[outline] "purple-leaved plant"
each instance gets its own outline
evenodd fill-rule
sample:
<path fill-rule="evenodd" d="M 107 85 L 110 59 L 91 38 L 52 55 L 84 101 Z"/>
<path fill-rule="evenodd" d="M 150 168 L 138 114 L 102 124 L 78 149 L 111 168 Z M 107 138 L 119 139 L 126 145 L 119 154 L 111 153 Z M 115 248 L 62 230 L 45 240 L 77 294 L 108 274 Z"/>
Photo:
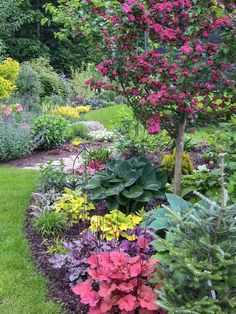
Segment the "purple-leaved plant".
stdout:
<path fill-rule="evenodd" d="M 102 252 L 108 252 L 119 249 L 119 244 L 115 240 L 107 241 L 99 240 L 96 235 L 89 230 L 87 230 L 80 235 L 79 239 L 72 242 L 64 242 L 64 246 L 69 252 L 66 254 L 56 254 L 49 259 L 49 260 L 54 268 L 59 269 L 63 268 L 67 272 L 68 276 L 68 280 L 71 286 L 73 286 L 78 283 L 85 280 L 87 277 L 87 270 L 89 266 L 86 259 L 92 255 L 98 254 Z"/>

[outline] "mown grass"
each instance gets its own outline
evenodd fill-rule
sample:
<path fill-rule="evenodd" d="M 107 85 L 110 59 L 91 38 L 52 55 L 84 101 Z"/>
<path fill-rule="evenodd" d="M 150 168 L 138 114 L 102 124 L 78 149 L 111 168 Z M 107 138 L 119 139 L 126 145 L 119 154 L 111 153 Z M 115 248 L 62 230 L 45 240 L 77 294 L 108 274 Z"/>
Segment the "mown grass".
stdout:
<path fill-rule="evenodd" d="M 23 227 L 25 219 L 26 210 L 32 193 L 36 188 L 38 180 L 38 173 L 35 171 L 18 169 L 6 167 L 0 167 L 0 314 L 61 314 L 62 311 L 60 306 L 48 300 L 46 296 L 47 292 L 47 282 L 45 278 L 37 272 L 34 264 L 31 259 L 31 256 L 28 244 L 24 234 Z"/>
<path fill-rule="evenodd" d="M 81 120 L 86 121 L 97 121 L 101 123 L 109 130 L 111 130 L 117 122 L 120 115 L 122 111 L 127 110 L 131 110 L 125 105 L 113 105 L 115 106 L 110 106 L 105 108 L 101 108 L 96 110 L 91 111 L 85 114 L 81 117 Z"/>

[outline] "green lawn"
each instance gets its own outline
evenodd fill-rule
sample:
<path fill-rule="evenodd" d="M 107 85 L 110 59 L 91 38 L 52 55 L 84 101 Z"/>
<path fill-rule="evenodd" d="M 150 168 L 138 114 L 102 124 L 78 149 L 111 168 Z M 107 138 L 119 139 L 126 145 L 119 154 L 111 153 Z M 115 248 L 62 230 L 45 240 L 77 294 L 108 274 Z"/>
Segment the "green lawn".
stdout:
<path fill-rule="evenodd" d="M 100 122 L 109 130 L 111 130 L 116 122 L 117 122 L 117 119 L 123 110 L 132 110 L 125 105 L 116 105 L 112 106 L 95 110 L 89 112 L 85 114 L 81 117 L 81 120 L 86 121 L 96 121 Z"/>
<path fill-rule="evenodd" d="M 33 262 L 32 263 L 30 252 L 27 241 L 24 235 L 23 228 L 26 210 L 32 193 L 36 187 L 39 174 L 35 171 L 23 170 L 12 168 L 0 167 L 0 314 L 57 314 L 62 313 L 60 306 L 50 301 L 46 297 L 47 291 L 46 287 L 47 283 L 45 278 L 37 272 Z"/>

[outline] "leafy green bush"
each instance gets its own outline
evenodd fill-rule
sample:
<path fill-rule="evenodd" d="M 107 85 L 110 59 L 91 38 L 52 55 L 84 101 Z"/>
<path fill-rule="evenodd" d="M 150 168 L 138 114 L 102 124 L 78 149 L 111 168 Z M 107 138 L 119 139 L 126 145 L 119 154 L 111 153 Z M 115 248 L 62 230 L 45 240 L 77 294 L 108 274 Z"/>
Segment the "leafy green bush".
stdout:
<path fill-rule="evenodd" d="M 38 234 L 39 234 L 44 237 L 53 237 L 64 231 L 68 228 L 68 223 L 65 215 L 62 213 L 51 211 L 46 211 L 36 216 L 33 220 L 33 224 Z"/>
<path fill-rule="evenodd" d="M 39 58 L 34 60 L 30 62 L 30 65 L 34 71 L 38 74 L 38 76 L 42 85 L 42 97 L 47 96 L 55 95 L 66 96 L 67 92 L 67 85 L 66 81 L 64 81 L 60 75 L 55 72 L 53 68 L 50 64 L 50 60 L 42 57 Z"/>
<path fill-rule="evenodd" d="M 69 123 L 65 118 L 48 114 L 49 115 L 43 115 L 36 118 L 33 122 L 33 132 L 35 136 L 42 136 L 42 140 L 40 143 L 39 148 L 42 149 L 51 149 L 59 146 L 65 142 L 67 138 L 68 134 L 68 129 Z"/>
<path fill-rule="evenodd" d="M 84 125 L 80 123 L 72 123 L 70 126 L 69 131 L 69 135 L 67 136 L 71 139 L 80 138 L 84 139 L 88 139 L 89 138 L 88 134 L 89 132 L 88 128 Z"/>
<path fill-rule="evenodd" d="M 221 201 L 222 205 L 218 205 L 205 197 L 202 196 L 202 201 L 194 205 L 183 203 L 184 207 L 180 204 L 178 199 L 173 195 L 170 207 L 165 207 L 163 215 L 168 216 L 169 226 L 165 239 L 158 237 L 152 244 L 158 252 L 154 257 L 159 261 L 159 265 L 155 280 L 163 287 L 158 293 L 159 298 L 158 304 L 169 313 L 223 314 L 231 314 L 235 313 L 236 307 L 235 288 L 236 290 L 236 248 L 235 244 L 236 228 L 235 211 L 236 213 L 236 205 L 226 207 L 224 198 Z M 161 273 L 161 278 L 157 275 Z"/>
<path fill-rule="evenodd" d="M 41 166 L 40 168 L 41 178 L 40 183 L 41 189 L 45 192 L 50 191 L 48 190 L 62 191 L 65 187 L 67 183 L 68 175 L 65 171 L 65 165 L 63 160 L 60 160 L 59 164 L 54 164 L 52 160 L 51 160 L 46 164 Z"/>
<path fill-rule="evenodd" d="M 182 189 L 181 196 L 184 197 L 189 196 L 193 196 L 193 194 L 192 194 L 195 190 L 215 200 L 219 200 L 220 196 L 220 181 L 219 183 L 220 175 L 220 169 L 216 169 L 212 170 L 207 169 L 206 166 L 199 166 L 199 169 L 194 171 L 192 174 L 188 175 L 183 175 L 182 178 Z M 196 196 L 195 199 L 196 201 Z"/>
<path fill-rule="evenodd" d="M 166 175 L 162 168 L 154 168 L 151 162 L 147 158 L 141 157 L 139 158 L 134 158 L 127 160 L 117 159 L 119 160 L 113 160 L 109 163 L 105 172 L 97 173 L 85 186 L 91 193 L 90 197 L 93 202 L 97 203 L 103 200 L 107 201 L 109 209 L 118 209 L 123 210 L 127 213 L 141 209 L 146 204 L 151 200 L 157 198 L 164 198 L 164 194 L 163 194 L 167 180 Z"/>
<path fill-rule="evenodd" d="M 0 161 L 3 162 L 15 159 L 21 158 L 29 154 L 35 149 L 37 145 L 31 132 L 29 128 L 25 128 L 25 124 L 20 125 L 15 123 L 8 123 L 0 120 Z"/>

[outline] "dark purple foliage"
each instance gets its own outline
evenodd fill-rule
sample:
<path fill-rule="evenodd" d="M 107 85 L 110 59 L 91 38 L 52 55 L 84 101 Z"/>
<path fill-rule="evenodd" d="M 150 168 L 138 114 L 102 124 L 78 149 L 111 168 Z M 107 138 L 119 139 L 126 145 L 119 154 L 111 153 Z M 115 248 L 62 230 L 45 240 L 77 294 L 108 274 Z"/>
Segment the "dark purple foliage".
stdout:
<path fill-rule="evenodd" d="M 147 260 L 155 253 L 155 251 L 153 247 L 150 243 L 154 240 L 154 237 L 150 234 L 154 231 L 151 229 L 146 229 L 138 227 L 135 228 L 135 229 L 127 231 L 127 234 L 131 235 L 135 235 L 137 236 L 137 240 L 133 241 L 125 240 L 122 241 L 120 245 L 120 250 L 124 251 L 125 252 L 132 257 L 139 255 L 144 259 Z M 140 247 L 137 242 L 138 238 L 139 238 L 142 237 L 146 240 L 147 240 L 148 245 L 144 248 L 140 248 Z"/>
<path fill-rule="evenodd" d="M 71 242 L 64 243 L 65 248 L 69 250 L 69 253 L 65 254 L 56 254 L 48 260 L 52 263 L 52 267 L 59 269 L 63 268 L 67 271 L 68 275 L 68 279 L 72 286 L 80 282 L 85 280 L 87 276 L 87 269 L 89 266 L 86 259 L 92 255 L 98 254 L 102 252 L 107 252 L 118 249 L 118 244 L 115 240 L 111 241 L 103 241 L 98 239 L 96 235 L 89 230 L 87 230 L 81 234 L 79 239 Z"/>

